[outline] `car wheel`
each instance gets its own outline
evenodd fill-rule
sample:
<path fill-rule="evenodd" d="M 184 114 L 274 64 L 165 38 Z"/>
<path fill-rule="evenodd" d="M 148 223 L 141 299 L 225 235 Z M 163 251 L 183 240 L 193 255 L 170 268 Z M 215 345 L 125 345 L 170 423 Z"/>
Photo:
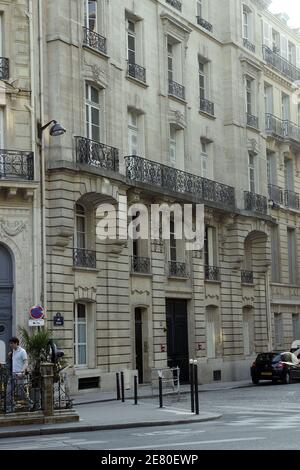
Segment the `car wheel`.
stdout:
<path fill-rule="evenodd" d="M 259 384 L 259 379 L 254 377 L 252 377 L 252 383 L 256 385 Z"/>
<path fill-rule="evenodd" d="M 290 376 L 289 372 L 286 372 L 283 378 L 283 383 L 285 384 L 289 384 L 290 382 Z"/>

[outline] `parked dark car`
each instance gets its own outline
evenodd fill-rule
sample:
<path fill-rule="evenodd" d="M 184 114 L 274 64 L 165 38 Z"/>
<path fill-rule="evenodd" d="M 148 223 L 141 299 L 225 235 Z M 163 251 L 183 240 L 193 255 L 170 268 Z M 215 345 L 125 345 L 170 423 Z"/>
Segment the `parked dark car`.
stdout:
<path fill-rule="evenodd" d="M 253 384 L 258 384 L 260 380 L 272 380 L 272 382 L 282 381 L 283 383 L 288 384 L 292 380 L 300 380 L 300 366 L 298 358 L 291 352 L 275 352 L 259 353 L 251 368 L 251 375 Z"/>

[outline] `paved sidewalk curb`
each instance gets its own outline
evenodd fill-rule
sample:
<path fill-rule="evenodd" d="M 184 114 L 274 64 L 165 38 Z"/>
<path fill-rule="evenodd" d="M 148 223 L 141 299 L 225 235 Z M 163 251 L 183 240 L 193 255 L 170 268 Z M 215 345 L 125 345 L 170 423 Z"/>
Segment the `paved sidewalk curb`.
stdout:
<path fill-rule="evenodd" d="M 133 422 L 116 424 L 106 425 L 85 425 L 68 427 L 54 428 L 27 429 L 12 431 L 0 431 L 0 439 L 4 438 L 36 436 L 45 435 L 74 433 L 98 431 L 121 429 L 166 426 L 195 423 L 202 422 L 207 422 L 219 419 L 224 415 L 220 414 L 211 414 L 211 416 L 202 418 L 201 417 L 197 418 L 174 420 L 149 421 L 139 422 Z"/>

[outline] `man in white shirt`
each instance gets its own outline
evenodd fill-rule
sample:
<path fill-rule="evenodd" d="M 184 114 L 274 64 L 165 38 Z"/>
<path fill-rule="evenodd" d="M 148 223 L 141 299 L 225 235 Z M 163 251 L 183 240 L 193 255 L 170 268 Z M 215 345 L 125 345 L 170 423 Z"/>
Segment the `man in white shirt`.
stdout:
<path fill-rule="evenodd" d="M 14 337 L 10 339 L 9 343 L 12 350 L 12 353 L 9 354 L 12 355 L 12 373 L 17 377 L 22 377 L 25 373 L 28 367 L 28 357 L 26 352 L 25 349 L 21 348 L 19 344 L 19 339 L 15 337 Z"/>

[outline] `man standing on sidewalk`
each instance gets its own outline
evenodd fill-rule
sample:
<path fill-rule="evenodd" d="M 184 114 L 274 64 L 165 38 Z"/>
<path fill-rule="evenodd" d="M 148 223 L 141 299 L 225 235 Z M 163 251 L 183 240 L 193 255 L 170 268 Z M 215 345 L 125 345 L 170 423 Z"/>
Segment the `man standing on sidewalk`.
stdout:
<path fill-rule="evenodd" d="M 26 352 L 25 349 L 21 348 L 19 344 L 19 339 L 15 337 L 14 337 L 10 339 L 9 343 L 10 347 L 13 351 L 9 353 L 9 356 L 12 356 L 12 373 L 14 377 L 23 377 L 23 376 L 28 368 L 28 357 Z"/>
<path fill-rule="evenodd" d="M 26 374 L 28 367 L 28 359 L 27 352 L 20 346 L 18 338 L 14 337 L 10 339 L 9 344 L 12 351 L 7 355 L 12 362 L 12 373 L 10 387 L 8 387 L 8 395 L 9 411 L 14 411 L 16 406 L 22 406 L 22 403 L 25 403 L 28 407 L 30 404 L 29 390 L 28 383 L 28 377 Z"/>

